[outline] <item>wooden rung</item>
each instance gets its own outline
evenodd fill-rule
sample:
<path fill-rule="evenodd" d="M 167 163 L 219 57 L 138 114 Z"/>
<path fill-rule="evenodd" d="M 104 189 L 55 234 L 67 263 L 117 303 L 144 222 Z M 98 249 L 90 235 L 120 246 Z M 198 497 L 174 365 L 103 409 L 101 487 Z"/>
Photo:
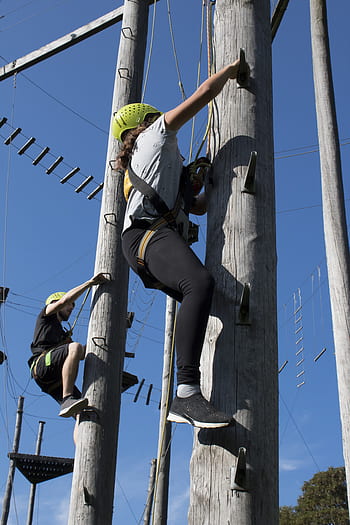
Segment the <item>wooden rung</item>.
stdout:
<path fill-rule="evenodd" d="M 87 196 L 87 199 L 90 200 L 95 196 L 103 189 L 104 183 L 101 183 Z"/>
<path fill-rule="evenodd" d="M 16 128 L 12 133 L 6 140 L 5 138 L 4 144 L 9 145 L 14 139 L 22 130 L 21 128 Z"/>
<path fill-rule="evenodd" d="M 22 155 L 35 141 L 36 139 L 33 137 L 32 137 L 17 151 L 18 155 Z"/>
<path fill-rule="evenodd" d="M 288 363 L 288 360 L 286 360 L 281 366 L 278 371 L 278 373 L 281 373 L 282 371 Z"/>
<path fill-rule="evenodd" d="M 41 152 L 32 162 L 33 165 L 37 165 L 42 159 L 49 151 L 50 149 L 49 147 L 45 147 Z"/>
<path fill-rule="evenodd" d="M 142 379 L 136 392 L 133 402 L 137 402 L 139 395 L 143 386 L 145 382 L 145 379 Z"/>
<path fill-rule="evenodd" d="M 46 174 L 48 174 L 52 173 L 57 166 L 63 161 L 63 156 L 59 156 L 49 167 L 46 171 Z"/>
<path fill-rule="evenodd" d="M 82 191 L 91 181 L 92 179 L 93 181 L 93 176 L 88 176 L 75 190 L 76 193 L 78 193 Z"/>
<path fill-rule="evenodd" d="M 60 183 L 64 184 L 66 182 L 77 173 L 81 170 L 80 169 L 79 167 L 75 167 L 66 175 L 61 179 L 60 178 Z"/>
<path fill-rule="evenodd" d="M 326 347 L 324 347 L 320 353 L 316 356 L 315 355 L 314 362 L 316 362 L 326 351 Z"/>

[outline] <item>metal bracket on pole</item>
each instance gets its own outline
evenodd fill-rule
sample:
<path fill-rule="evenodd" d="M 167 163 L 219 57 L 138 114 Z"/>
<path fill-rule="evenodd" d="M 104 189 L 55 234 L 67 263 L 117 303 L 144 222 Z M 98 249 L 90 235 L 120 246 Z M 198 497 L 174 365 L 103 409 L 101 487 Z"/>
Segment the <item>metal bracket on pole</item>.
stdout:
<path fill-rule="evenodd" d="M 129 69 L 127 68 L 118 68 L 118 73 L 120 77 L 121 78 L 125 79 L 129 79 L 130 81 L 131 77 L 129 71 Z M 122 72 L 126 72 L 126 76 L 122 75 Z"/>
<path fill-rule="evenodd" d="M 132 29 L 129 27 L 123 27 L 121 30 L 121 32 L 125 39 L 126 38 L 130 38 L 130 39 L 134 38 L 134 36 L 132 32 Z M 126 34 L 126 30 L 128 30 L 129 34 L 129 35 Z"/>
<path fill-rule="evenodd" d="M 257 153 L 256 151 L 252 151 L 250 155 L 250 157 L 246 174 L 243 183 L 243 187 L 241 191 L 243 193 L 255 194 L 255 177 L 256 167 Z"/>
<path fill-rule="evenodd" d="M 85 505 L 93 506 L 92 505 L 92 501 L 93 499 L 88 490 L 85 486 L 83 486 L 84 504 Z"/>
<path fill-rule="evenodd" d="M 250 71 L 250 69 L 245 57 L 245 51 L 242 49 L 240 49 L 240 63 L 236 79 L 239 88 L 245 88 L 249 87 Z"/>
<path fill-rule="evenodd" d="M 115 158 L 114 160 L 110 160 L 109 163 L 109 165 L 112 171 L 116 171 L 116 169 L 114 165 L 115 165 L 116 161 Z"/>
<path fill-rule="evenodd" d="M 101 337 L 95 336 L 97 337 L 92 337 L 92 341 L 96 347 L 101 348 L 101 349 L 106 351 L 108 350 L 106 342 L 106 338 L 105 337 Z M 102 341 L 102 343 L 99 343 L 99 341 Z"/>
<path fill-rule="evenodd" d="M 127 324 L 127 327 L 128 329 L 131 328 L 134 318 L 135 314 L 135 312 L 129 312 L 128 311 L 126 320 Z"/>
<path fill-rule="evenodd" d="M 104 218 L 106 223 L 114 225 L 118 224 L 117 223 L 117 218 L 115 213 L 106 213 L 108 214 L 104 214 Z M 107 218 L 111 217 L 115 220 L 110 220 Z"/>
<path fill-rule="evenodd" d="M 247 485 L 247 479 L 246 473 L 247 475 L 246 462 L 246 448 L 240 446 L 238 453 L 236 468 L 232 467 L 231 470 L 231 485 L 230 487 L 232 491 L 244 492 L 248 492 Z"/>
<path fill-rule="evenodd" d="M 236 324 L 241 325 L 251 325 L 250 317 L 249 313 L 250 313 L 250 283 L 244 283 L 241 297 L 239 306 L 238 308 Z"/>

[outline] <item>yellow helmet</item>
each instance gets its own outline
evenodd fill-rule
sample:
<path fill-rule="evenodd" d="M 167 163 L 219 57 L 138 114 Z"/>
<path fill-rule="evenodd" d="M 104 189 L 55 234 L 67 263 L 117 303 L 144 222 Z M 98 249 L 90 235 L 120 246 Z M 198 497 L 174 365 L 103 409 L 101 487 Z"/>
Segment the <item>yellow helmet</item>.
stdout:
<path fill-rule="evenodd" d="M 45 304 L 48 305 L 52 302 L 55 301 L 57 301 L 63 297 L 66 293 L 67 292 L 56 292 L 54 293 L 53 293 L 46 299 Z"/>
<path fill-rule="evenodd" d="M 125 131 L 136 128 L 138 125 L 142 124 L 148 115 L 154 115 L 152 122 L 163 113 L 152 106 L 146 104 L 140 103 L 135 103 L 133 104 L 129 104 L 124 106 L 115 113 L 114 114 L 112 125 L 112 131 L 115 138 L 122 142 L 122 135 Z"/>

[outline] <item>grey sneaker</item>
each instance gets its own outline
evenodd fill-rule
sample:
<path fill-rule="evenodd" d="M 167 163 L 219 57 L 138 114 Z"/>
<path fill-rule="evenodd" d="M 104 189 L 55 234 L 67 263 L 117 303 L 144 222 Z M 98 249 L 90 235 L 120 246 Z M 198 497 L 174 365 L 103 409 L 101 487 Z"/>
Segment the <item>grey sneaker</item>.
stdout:
<path fill-rule="evenodd" d="M 85 398 L 77 398 L 70 396 L 63 401 L 62 400 L 59 416 L 64 417 L 70 417 L 75 415 L 80 412 L 88 406 L 88 400 Z"/>
<path fill-rule="evenodd" d="M 174 422 L 181 423 L 189 423 L 196 427 L 203 428 L 217 428 L 229 426 L 234 420 L 226 414 L 217 410 L 200 393 L 184 398 L 180 398 L 176 396 L 172 402 L 167 419 Z"/>

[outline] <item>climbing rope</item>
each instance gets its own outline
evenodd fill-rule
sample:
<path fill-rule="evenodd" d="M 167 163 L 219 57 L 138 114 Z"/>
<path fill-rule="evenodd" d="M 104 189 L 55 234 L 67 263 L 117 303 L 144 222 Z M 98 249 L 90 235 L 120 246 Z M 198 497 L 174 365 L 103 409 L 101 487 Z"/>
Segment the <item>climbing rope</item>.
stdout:
<path fill-rule="evenodd" d="M 91 290 L 91 285 L 86 292 L 79 310 L 73 322 L 72 327 L 68 322 L 69 328 L 70 326 L 68 333 L 71 337 L 73 335 L 73 331 L 77 322 L 78 319 L 82 311 L 86 301 L 89 295 Z"/>
<path fill-rule="evenodd" d="M 209 0 L 205 0 L 207 27 L 207 38 L 208 72 L 208 76 L 211 76 L 213 73 L 213 48 L 212 25 L 212 19 L 213 7 L 216 1 Z M 213 111 L 213 100 L 211 100 L 208 105 L 208 117 L 206 129 L 201 143 L 195 156 L 195 160 L 197 160 L 199 156 L 205 142 L 207 141 L 207 145 L 206 156 L 210 159 L 210 147 L 209 143 L 210 129 L 212 121 Z"/>
<path fill-rule="evenodd" d="M 153 13 L 152 24 L 150 41 L 149 50 L 146 69 L 145 77 L 142 94 L 141 98 L 141 102 L 144 102 L 144 98 L 147 85 L 148 81 L 148 77 L 150 68 L 151 59 L 153 48 L 155 30 L 156 12 L 156 10 L 157 0 L 154 0 L 153 9 Z"/>
<path fill-rule="evenodd" d="M 203 44 L 204 26 L 204 9 L 205 5 L 206 4 L 202 3 L 201 18 L 200 41 L 199 52 L 199 56 L 197 70 L 197 76 L 196 89 L 198 89 L 200 82 L 201 65 L 202 51 Z M 189 161 L 193 160 L 192 159 L 192 154 L 194 138 L 194 133 L 196 116 L 195 115 L 192 119 L 191 134 L 190 144 L 189 157 Z"/>
<path fill-rule="evenodd" d="M 168 17 L 170 34 L 172 43 L 173 51 L 178 78 L 178 83 L 182 96 L 183 102 L 187 98 L 184 90 L 183 83 L 181 77 L 178 61 L 176 48 L 175 43 L 171 14 L 170 9 L 170 0 L 167 0 Z"/>

